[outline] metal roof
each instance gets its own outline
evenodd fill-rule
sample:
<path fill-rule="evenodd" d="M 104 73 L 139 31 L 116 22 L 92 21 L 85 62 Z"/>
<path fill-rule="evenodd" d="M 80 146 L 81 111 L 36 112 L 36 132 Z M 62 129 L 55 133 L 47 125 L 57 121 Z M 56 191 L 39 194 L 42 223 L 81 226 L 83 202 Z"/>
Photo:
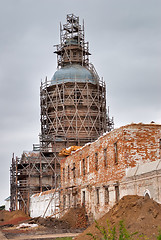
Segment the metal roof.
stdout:
<path fill-rule="evenodd" d="M 89 82 L 95 84 L 96 84 L 96 80 L 91 72 L 86 68 L 80 65 L 76 64 L 71 64 L 73 65 L 68 65 L 64 67 L 63 67 L 56 71 L 51 80 L 51 85 L 52 85 L 69 82 Z"/>

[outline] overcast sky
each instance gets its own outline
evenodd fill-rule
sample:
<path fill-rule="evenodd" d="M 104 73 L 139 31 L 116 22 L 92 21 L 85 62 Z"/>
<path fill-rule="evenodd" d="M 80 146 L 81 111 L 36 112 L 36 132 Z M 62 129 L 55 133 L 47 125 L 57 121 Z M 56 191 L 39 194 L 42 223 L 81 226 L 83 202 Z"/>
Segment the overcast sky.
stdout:
<path fill-rule="evenodd" d="M 9 196 L 9 170 L 11 162 L 12 153 L 20 157 L 24 150 L 32 150 L 32 144 L 39 142 L 38 136 L 40 131 L 40 112 L 39 93 L 40 81 L 47 76 L 50 80 L 56 69 L 56 55 L 52 54 L 54 50 L 53 45 L 59 43 L 59 22 L 66 23 L 66 14 L 73 13 L 80 18 L 80 22 L 85 21 L 85 38 L 90 44 L 91 60 L 100 76 L 106 81 L 107 89 L 107 103 L 110 107 L 110 115 L 114 116 L 115 124 L 115 128 L 133 122 L 137 122 L 149 123 L 154 120 L 157 123 L 161 123 L 161 16 L 161 0 L 155 0 L 57 0 L 0 0 L 0 205 L 3 204 L 3 200 Z"/>

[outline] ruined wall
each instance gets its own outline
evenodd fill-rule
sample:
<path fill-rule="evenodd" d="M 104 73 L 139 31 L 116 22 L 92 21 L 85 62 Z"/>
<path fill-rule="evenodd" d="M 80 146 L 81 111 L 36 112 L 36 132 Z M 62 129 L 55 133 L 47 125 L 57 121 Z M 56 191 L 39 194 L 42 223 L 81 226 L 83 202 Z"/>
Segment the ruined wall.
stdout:
<path fill-rule="evenodd" d="M 47 191 L 32 195 L 30 198 L 30 208 L 29 206 L 30 217 L 37 217 L 42 216 L 40 217 L 45 217 L 53 215 L 55 217 L 59 217 L 59 191 L 55 192 L 54 188 L 53 190 L 51 190 Z"/>
<path fill-rule="evenodd" d="M 131 124 L 112 131 L 104 135 L 94 142 L 86 145 L 81 149 L 77 151 L 70 156 L 61 161 L 61 185 L 63 189 L 61 193 L 61 210 L 74 206 L 85 205 L 88 215 L 92 218 L 98 218 L 106 211 L 113 206 L 116 201 L 120 198 L 120 193 L 119 184 L 126 173 L 126 168 L 133 167 L 138 163 L 142 164 L 147 162 L 151 162 L 160 159 L 161 125 L 151 124 Z"/>

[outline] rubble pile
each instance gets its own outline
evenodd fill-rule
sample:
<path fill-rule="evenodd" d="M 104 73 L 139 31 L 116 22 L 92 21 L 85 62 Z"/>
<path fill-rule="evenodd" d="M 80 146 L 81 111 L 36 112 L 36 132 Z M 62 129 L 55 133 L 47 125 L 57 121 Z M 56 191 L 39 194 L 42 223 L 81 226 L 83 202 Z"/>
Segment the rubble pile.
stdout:
<path fill-rule="evenodd" d="M 47 228 L 52 228 L 53 231 L 55 231 L 55 233 L 60 232 L 65 232 L 67 231 L 65 230 L 70 228 L 69 224 L 64 221 L 63 221 L 59 219 L 54 218 L 50 217 L 44 218 L 39 217 L 41 218 L 32 219 L 32 220 L 28 222 L 31 223 L 35 223 L 39 225 L 43 226 Z"/>
<path fill-rule="evenodd" d="M 88 224 L 88 220 L 86 214 L 85 208 L 83 207 L 79 208 L 72 208 L 60 219 L 68 223 L 70 227 L 70 228 L 75 229 L 83 229 L 87 228 Z"/>
<path fill-rule="evenodd" d="M 44 218 L 38 217 L 40 218 L 34 218 L 29 221 L 29 223 L 35 223 L 43 226 L 48 228 L 52 228 L 55 232 L 69 232 L 73 230 L 75 230 L 86 229 L 88 225 L 85 209 L 86 208 L 83 207 L 79 208 L 72 208 L 67 211 L 62 218 L 59 219 L 51 217 Z"/>
<path fill-rule="evenodd" d="M 138 239 L 138 236 L 142 235 L 146 237 L 146 238 L 155 239 L 158 234 L 159 230 L 161 230 L 161 204 L 158 203 L 154 201 L 154 200 L 147 197 L 141 197 L 134 195 L 132 196 L 126 196 L 121 199 L 112 209 L 101 218 L 97 221 L 99 225 L 105 227 L 106 230 L 107 228 L 107 219 L 111 226 L 111 227 L 116 226 L 117 229 L 120 221 L 121 220 L 123 220 L 127 230 L 130 233 L 138 232 L 137 236 L 136 234 L 136 239 Z M 91 239 L 91 237 L 86 235 L 87 233 L 91 233 L 101 238 L 102 236 L 99 231 L 95 226 L 96 225 L 94 222 L 93 224 L 77 237 L 74 239 L 78 240 Z M 135 235 L 134 238 L 135 240 Z"/>

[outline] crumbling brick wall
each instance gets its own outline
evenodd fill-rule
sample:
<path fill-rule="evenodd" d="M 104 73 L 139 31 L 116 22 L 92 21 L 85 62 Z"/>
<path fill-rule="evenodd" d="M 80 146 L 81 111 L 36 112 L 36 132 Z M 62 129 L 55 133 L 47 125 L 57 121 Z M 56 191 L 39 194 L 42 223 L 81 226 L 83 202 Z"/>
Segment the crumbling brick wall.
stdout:
<path fill-rule="evenodd" d="M 62 189 L 60 198 L 61 200 L 61 210 L 71 208 L 69 207 L 85 205 L 88 215 L 95 218 L 99 217 L 112 206 L 119 198 L 119 183 L 124 176 L 125 176 L 126 168 L 133 167 L 138 163 L 142 163 L 154 161 L 160 158 L 161 125 L 151 124 L 143 124 L 132 124 L 121 127 L 110 132 L 101 137 L 94 142 L 86 145 L 71 155 L 62 160 L 61 165 L 61 185 Z"/>

